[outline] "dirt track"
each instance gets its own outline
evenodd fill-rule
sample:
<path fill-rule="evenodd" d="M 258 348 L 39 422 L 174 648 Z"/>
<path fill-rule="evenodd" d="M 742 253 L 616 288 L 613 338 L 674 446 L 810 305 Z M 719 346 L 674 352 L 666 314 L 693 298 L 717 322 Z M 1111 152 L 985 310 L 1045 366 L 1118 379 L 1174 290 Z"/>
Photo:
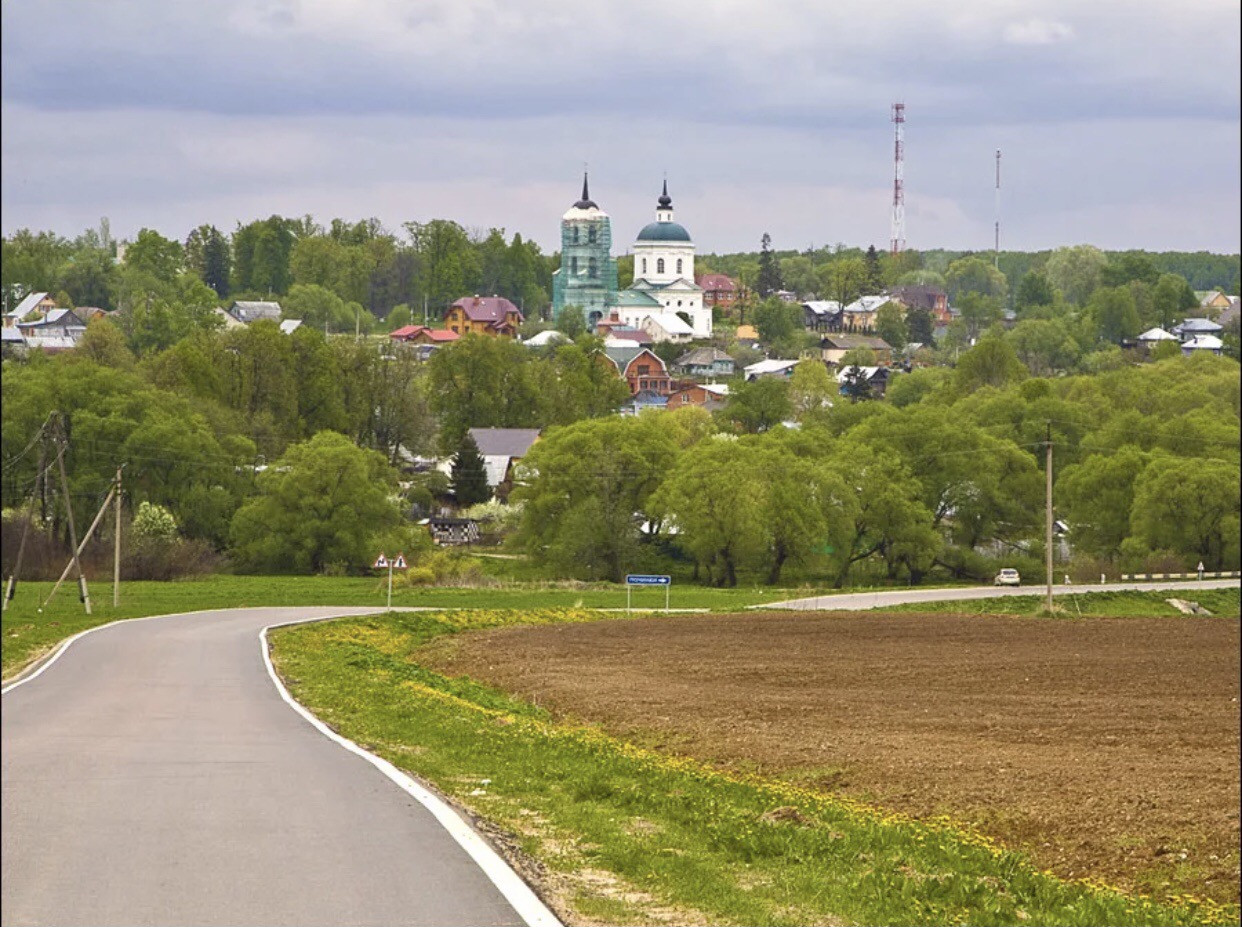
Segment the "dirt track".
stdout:
<path fill-rule="evenodd" d="M 611 731 L 682 754 L 781 776 L 919 814 L 948 813 L 1033 854 L 1037 862 L 1065 876 L 1093 876 L 1150 892 L 1191 891 L 1225 901 L 1238 900 L 1239 782 L 1239 621 L 1219 618 L 1045 620 L 1013 617 L 801 614 L 623 621 L 513 629 L 460 636 L 422 654 L 443 671 L 471 676 L 521 695 L 564 716 L 596 722 Z"/>

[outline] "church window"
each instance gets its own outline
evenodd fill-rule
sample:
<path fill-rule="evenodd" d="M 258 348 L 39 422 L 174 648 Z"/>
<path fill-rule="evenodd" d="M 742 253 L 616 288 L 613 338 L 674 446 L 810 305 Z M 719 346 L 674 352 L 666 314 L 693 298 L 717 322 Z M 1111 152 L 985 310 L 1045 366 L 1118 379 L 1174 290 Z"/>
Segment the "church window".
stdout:
<path fill-rule="evenodd" d="M 641 263 L 642 269 L 642 273 L 645 274 L 647 273 L 647 259 L 643 258 Z"/>
<path fill-rule="evenodd" d="M 578 272 L 578 258 L 575 256 L 571 258 L 571 273 L 576 275 Z"/>
<path fill-rule="evenodd" d="M 665 271 L 665 263 L 664 258 L 658 258 L 657 261 L 657 265 L 656 272 L 659 274 L 663 274 Z"/>
<path fill-rule="evenodd" d="M 676 266 L 677 273 L 681 274 L 683 270 L 683 259 L 677 259 Z"/>
<path fill-rule="evenodd" d="M 595 257 L 590 257 L 588 260 L 588 276 L 595 279 L 598 275 L 597 268 L 597 261 Z"/>
<path fill-rule="evenodd" d="M 588 239 L 589 243 L 596 243 L 597 239 L 597 229 L 592 225 L 588 230 Z"/>
<path fill-rule="evenodd" d="M 578 226 L 574 225 L 572 228 L 572 241 L 578 244 L 579 240 L 580 231 Z"/>

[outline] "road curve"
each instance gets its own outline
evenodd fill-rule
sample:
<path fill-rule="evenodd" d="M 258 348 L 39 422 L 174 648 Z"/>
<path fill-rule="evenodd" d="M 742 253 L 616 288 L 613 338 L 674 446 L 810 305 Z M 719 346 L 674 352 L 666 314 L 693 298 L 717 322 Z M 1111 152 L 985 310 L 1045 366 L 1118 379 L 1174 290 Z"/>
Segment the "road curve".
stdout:
<path fill-rule="evenodd" d="M 374 766 L 325 737 L 284 702 L 266 669 L 258 635 L 264 626 L 303 618 L 369 613 L 375 609 L 270 608 L 212 611 L 113 624 L 81 637 L 39 676 L 4 693 L 2 716 L 2 855 L 0 859 L 0 918 L 4 925 L 348 925 L 518 925 L 525 923 L 491 880 L 428 811 Z"/>
<path fill-rule="evenodd" d="M 1018 596 L 1045 595 L 1046 586 L 1003 587 L 984 586 L 929 589 L 916 588 L 818 596 L 752 606 L 756 609 L 821 610 L 864 610 L 902 604 L 971 600 Z M 1053 586 L 1054 595 L 1096 593 L 1104 591 L 1132 590 L 1193 592 L 1198 589 L 1219 589 L 1239 586 L 1239 579 L 1139 582 L 1111 582 L 1105 585 L 1079 584 Z"/>

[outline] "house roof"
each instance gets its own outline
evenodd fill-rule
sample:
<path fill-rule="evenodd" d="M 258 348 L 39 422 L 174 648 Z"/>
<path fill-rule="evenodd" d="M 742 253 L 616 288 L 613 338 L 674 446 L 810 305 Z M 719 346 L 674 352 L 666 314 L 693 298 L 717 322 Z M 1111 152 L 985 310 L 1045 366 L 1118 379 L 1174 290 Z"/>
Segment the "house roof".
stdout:
<path fill-rule="evenodd" d="M 885 341 L 877 336 L 849 333 L 834 333 L 824 335 L 821 341 L 821 347 L 830 347 L 845 350 L 864 348 L 880 351 L 891 350 L 891 346 Z"/>
<path fill-rule="evenodd" d="M 744 324 L 738 326 L 735 333 L 735 337 L 739 340 L 758 340 L 759 336 L 757 330 L 753 325 Z"/>
<path fill-rule="evenodd" d="M 658 300 L 649 294 L 639 289 L 628 288 L 618 293 L 616 304 L 618 308 L 658 308 L 662 305 Z"/>
<path fill-rule="evenodd" d="M 609 330 L 605 340 L 607 344 L 610 340 L 623 344 L 629 343 L 646 345 L 652 343 L 652 339 L 649 333 L 641 330 L 627 327 L 614 327 Z"/>
<path fill-rule="evenodd" d="M 460 308 L 470 321 L 497 324 L 505 321 L 508 313 L 517 313 L 519 320 L 523 318 L 522 314 L 516 306 L 506 298 L 497 296 L 483 297 L 477 295 L 472 297 L 464 297 L 455 301 L 450 308 Z"/>
<path fill-rule="evenodd" d="M 1141 342 L 1176 341 L 1178 340 L 1176 336 L 1165 331 L 1159 327 L 1155 327 L 1139 335 L 1136 339 Z"/>
<path fill-rule="evenodd" d="M 47 328 L 86 328 L 85 324 L 69 309 L 56 308 L 49 310 L 44 318 L 28 322 L 17 322 L 18 327 L 30 331 Z"/>
<path fill-rule="evenodd" d="M 861 366 L 849 365 L 838 371 L 836 379 L 839 383 L 843 384 L 850 380 L 860 375 L 867 380 L 871 380 L 885 370 L 885 368 L 876 366 Z"/>
<path fill-rule="evenodd" d="M 795 360 L 772 359 L 766 359 L 744 367 L 744 371 L 747 379 L 766 374 L 783 372 L 795 366 L 799 362 Z"/>
<path fill-rule="evenodd" d="M 873 312 L 885 303 L 890 301 L 890 297 L 886 295 L 866 295 L 843 307 L 842 311 L 848 313 L 868 313 Z"/>
<path fill-rule="evenodd" d="M 34 310 L 40 302 L 47 298 L 48 294 L 45 292 L 30 293 L 12 310 L 6 314 L 8 317 L 20 320 Z"/>
<path fill-rule="evenodd" d="M 652 290 L 657 291 L 690 292 L 696 292 L 702 289 L 695 283 L 682 277 L 666 282 L 655 282 L 641 277 L 634 280 L 631 289 L 638 291 Z"/>
<path fill-rule="evenodd" d="M 1187 318 L 1173 329 L 1175 333 L 1214 333 L 1222 330 L 1222 326 L 1205 318 Z"/>
<path fill-rule="evenodd" d="M 561 332 L 554 329 L 550 329 L 539 333 L 525 340 L 523 343 L 530 347 L 544 347 L 552 343 L 570 340 Z"/>
<path fill-rule="evenodd" d="M 461 335 L 448 329 L 434 329 L 420 325 L 406 325 L 390 333 L 390 338 L 405 341 L 424 336 L 435 342 L 449 342 L 457 340 Z"/>
<path fill-rule="evenodd" d="M 657 325 L 670 335 L 678 336 L 694 334 L 693 328 L 680 317 L 671 312 L 654 313 L 642 321 L 643 326 L 652 325 Z"/>
<path fill-rule="evenodd" d="M 707 366 L 719 361 L 727 361 L 731 364 L 735 361 L 730 355 L 716 348 L 710 347 L 704 347 L 691 350 L 674 361 L 677 366 Z"/>
<path fill-rule="evenodd" d="M 281 332 L 285 334 L 291 334 L 303 324 L 302 320 L 294 319 L 281 320 L 279 327 Z"/>
<path fill-rule="evenodd" d="M 275 301 L 235 301 L 232 306 L 233 311 L 239 313 L 248 313 L 258 317 L 264 317 L 279 316 L 281 309 L 280 304 Z"/>
<path fill-rule="evenodd" d="M 25 339 L 21 330 L 14 326 L 6 326 L 0 329 L 0 339 L 7 343 L 24 344 Z"/>
<path fill-rule="evenodd" d="M 825 316 L 834 315 L 842 311 L 842 306 L 840 302 L 835 300 L 810 300 L 802 303 L 803 307 L 817 316 Z"/>
<path fill-rule="evenodd" d="M 945 297 L 945 291 L 940 287 L 928 285 L 910 285 L 891 288 L 889 292 L 892 297 L 899 300 L 909 308 L 928 309 L 934 309 L 938 300 Z"/>
<path fill-rule="evenodd" d="M 1224 344 L 1222 340 L 1212 335 L 1206 334 L 1200 334 L 1183 343 L 1182 350 L 1221 350 Z"/>
<path fill-rule="evenodd" d="M 504 456 L 514 458 L 524 457 L 540 434 L 540 429 L 518 428 L 472 428 L 468 430 L 478 446 L 480 454 L 484 456 Z"/>
<path fill-rule="evenodd" d="M 696 276 L 696 282 L 703 290 L 735 290 L 737 287 L 736 283 L 728 276 L 724 274 L 704 274 Z"/>
<path fill-rule="evenodd" d="M 676 222 L 669 220 L 649 223 L 640 230 L 636 240 L 640 242 L 690 242 L 691 238 L 689 233 L 683 226 Z"/>

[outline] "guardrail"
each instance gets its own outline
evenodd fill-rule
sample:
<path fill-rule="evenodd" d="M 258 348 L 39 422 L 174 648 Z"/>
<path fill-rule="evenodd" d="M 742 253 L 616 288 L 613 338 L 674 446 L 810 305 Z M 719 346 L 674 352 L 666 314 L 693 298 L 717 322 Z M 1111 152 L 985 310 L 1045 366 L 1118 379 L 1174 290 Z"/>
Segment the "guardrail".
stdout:
<path fill-rule="evenodd" d="M 1181 579 L 1202 579 L 1237 578 L 1242 577 L 1242 573 L 1237 571 L 1227 572 L 1210 572 L 1206 571 L 1201 573 L 1196 572 L 1176 573 L 1159 573 L 1121 574 L 1122 581 L 1135 581 Z"/>

